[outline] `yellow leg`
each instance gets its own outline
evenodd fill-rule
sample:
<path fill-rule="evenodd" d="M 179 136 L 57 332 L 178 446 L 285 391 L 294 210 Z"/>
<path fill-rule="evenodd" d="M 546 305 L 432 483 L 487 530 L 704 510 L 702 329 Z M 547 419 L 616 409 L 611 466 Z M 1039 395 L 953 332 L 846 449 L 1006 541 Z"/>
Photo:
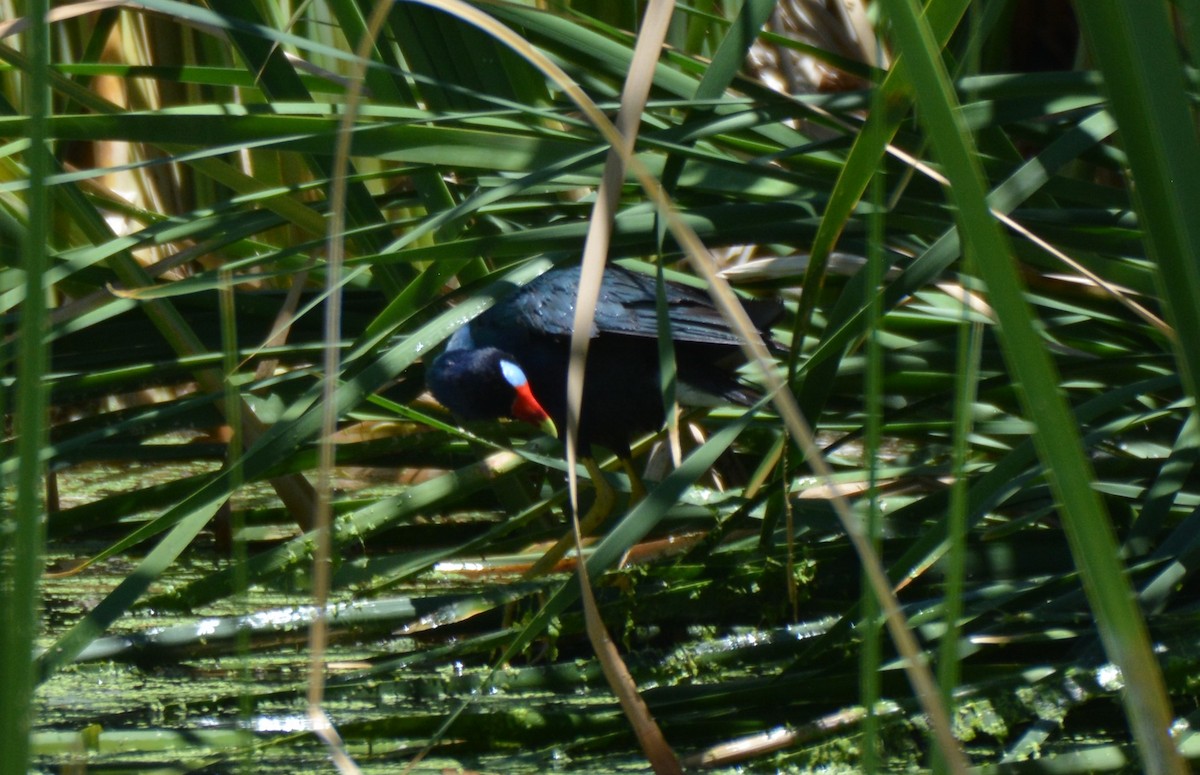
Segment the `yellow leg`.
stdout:
<path fill-rule="evenodd" d="M 589 457 L 582 460 L 589 473 L 595 490 L 595 501 L 580 521 L 580 535 L 586 537 L 597 529 L 611 514 L 616 504 L 616 493 L 604 477 L 599 466 L 593 458 Z M 544 574 L 552 570 L 574 544 L 573 530 L 566 534 L 552 547 L 524 574 L 523 578 L 533 578 Z M 636 487 L 641 490 L 641 484 L 638 480 Z"/>
<path fill-rule="evenodd" d="M 595 491 L 595 499 L 591 507 L 580 522 L 580 532 L 582 536 L 586 537 L 596 530 L 611 514 L 616 504 L 616 493 L 608 482 L 597 462 L 593 458 L 589 457 L 583 461 L 592 480 Z"/>
<path fill-rule="evenodd" d="M 631 491 L 630 503 L 635 504 L 641 501 L 646 495 L 646 490 L 641 478 L 633 464 L 630 458 L 621 457 L 620 462 L 628 477 L 630 484 L 630 493 Z"/>

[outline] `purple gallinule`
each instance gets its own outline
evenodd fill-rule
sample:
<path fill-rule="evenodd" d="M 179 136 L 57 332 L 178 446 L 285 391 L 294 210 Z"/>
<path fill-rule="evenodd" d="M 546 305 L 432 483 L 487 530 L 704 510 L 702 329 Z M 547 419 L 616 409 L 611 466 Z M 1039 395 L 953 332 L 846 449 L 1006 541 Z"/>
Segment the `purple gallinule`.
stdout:
<path fill-rule="evenodd" d="M 431 362 L 426 381 L 435 397 L 462 421 L 512 417 L 541 427 L 550 433 L 566 431 L 566 376 L 580 271 L 578 266 L 551 270 L 496 304 L 453 334 L 444 352 Z M 590 457 L 592 444 L 601 445 L 627 460 L 632 439 L 662 427 L 664 415 L 660 378 L 655 278 L 612 265 L 605 270 L 596 309 L 586 367 L 578 438 L 580 457 Z M 666 282 L 665 294 L 676 359 L 677 397 L 682 405 L 751 404 L 759 395 L 739 382 L 734 371 L 744 362 L 738 338 L 704 292 L 675 282 Z M 747 302 L 747 311 L 768 340 L 766 326 L 780 314 L 778 302 Z"/>
<path fill-rule="evenodd" d="M 432 361 L 426 378 L 433 395 L 462 421 L 510 417 L 537 425 L 551 434 L 566 428 L 566 382 L 580 268 L 553 269 L 499 302 L 453 334 L 444 352 Z M 591 454 L 593 442 L 617 454 L 629 475 L 632 495 L 636 500 L 645 491 L 630 463 L 630 442 L 639 435 L 660 429 L 664 419 L 659 363 L 656 279 L 615 266 L 605 268 L 593 324 L 585 372 L 578 442 L 580 455 L 596 488 L 596 500 L 580 522 L 580 531 L 587 536 L 611 511 L 617 499 Z M 734 374 L 743 361 L 738 336 L 730 329 L 705 292 L 670 281 L 664 287 L 675 355 L 677 399 L 684 405 L 752 404 L 758 394 L 740 383 Z M 524 574 L 530 578 L 551 570 L 574 540 L 568 533 Z M 772 302 L 748 302 L 746 310 L 769 342 L 766 326 L 780 314 L 780 304 Z"/>

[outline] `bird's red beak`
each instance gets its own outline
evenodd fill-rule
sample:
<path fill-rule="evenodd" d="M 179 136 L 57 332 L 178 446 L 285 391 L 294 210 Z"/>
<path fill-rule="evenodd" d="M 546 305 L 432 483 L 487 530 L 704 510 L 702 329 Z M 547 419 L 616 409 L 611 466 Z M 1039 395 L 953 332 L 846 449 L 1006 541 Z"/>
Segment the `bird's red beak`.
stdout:
<path fill-rule="evenodd" d="M 557 429 L 551 418 L 534 396 L 528 382 L 515 388 L 515 396 L 511 409 L 511 413 L 514 418 L 532 424 L 553 437 L 557 437 Z"/>

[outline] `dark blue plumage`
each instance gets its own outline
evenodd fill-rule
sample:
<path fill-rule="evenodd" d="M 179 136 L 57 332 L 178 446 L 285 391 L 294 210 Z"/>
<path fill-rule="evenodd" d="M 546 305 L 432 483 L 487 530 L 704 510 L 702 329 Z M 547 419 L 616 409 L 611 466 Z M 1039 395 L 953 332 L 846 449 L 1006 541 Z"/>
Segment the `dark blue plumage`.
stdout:
<path fill-rule="evenodd" d="M 498 303 L 455 333 L 445 350 L 429 367 L 427 382 L 436 399 L 463 420 L 512 416 L 538 424 L 538 411 L 518 399 L 516 382 L 525 376 L 536 405 L 565 433 L 565 391 L 570 339 L 580 272 L 578 267 L 551 270 Z M 584 455 L 594 442 L 624 456 L 633 437 L 661 428 L 664 416 L 659 383 L 658 333 L 655 278 L 610 265 L 605 271 L 591 335 L 585 378 L 579 442 Z M 666 298 L 676 357 L 678 398 L 686 405 L 749 404 L 757 396 L 739 382 L 733 372 L 742 362 L 738 336 L 732 332 L 705 292 L 668 281 Z M 779 312 L 778 304 L 752 303 L 748 308 L 757 325 L 764 328 Z"/>

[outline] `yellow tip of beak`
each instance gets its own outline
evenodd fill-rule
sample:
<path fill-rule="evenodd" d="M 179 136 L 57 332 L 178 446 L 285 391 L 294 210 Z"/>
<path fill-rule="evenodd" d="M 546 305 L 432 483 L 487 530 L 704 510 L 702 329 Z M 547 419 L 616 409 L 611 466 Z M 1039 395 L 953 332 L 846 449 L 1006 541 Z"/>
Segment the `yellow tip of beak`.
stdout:
<path fill-rule="evenodd" d="M 558 432 L 556 426 L 551 418 L 547 416 L 538 426 L 541 431 L 553 438 L 558 438 Z"/>

